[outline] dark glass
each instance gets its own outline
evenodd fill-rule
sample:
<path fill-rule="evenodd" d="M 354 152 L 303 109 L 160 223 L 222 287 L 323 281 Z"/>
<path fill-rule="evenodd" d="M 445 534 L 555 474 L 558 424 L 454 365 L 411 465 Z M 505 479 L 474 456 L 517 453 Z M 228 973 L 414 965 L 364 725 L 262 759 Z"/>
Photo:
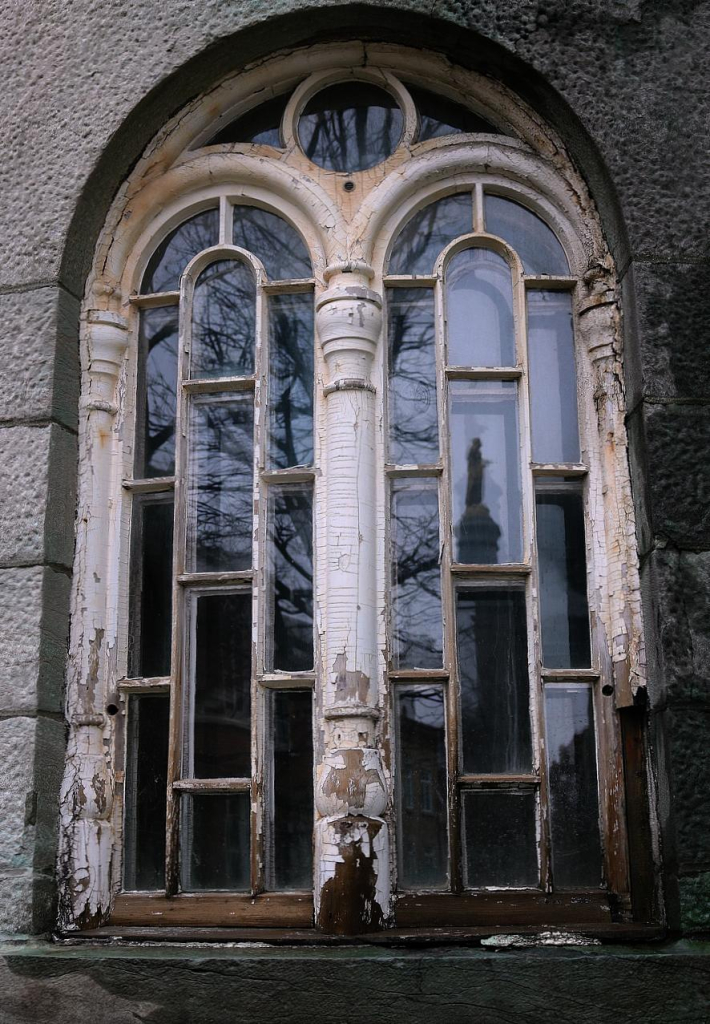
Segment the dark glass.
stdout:
<path fill-rule="evenodd" d="M 442 630 L 438 487 L 437 480 L 413 479 L 393 481 L 391 523 L 394 564 L 393 569 L 393 663 L 395 668 L 442 668 Z"/>
<path fill-rule="evenodd" d="M 515 381 L 490 382 L 455 382 L 450 383 L 450 421 L 451 465 L 453 498 L 454 558 L 457 563 L 489 564 L 521 561 L 522 555 L 522 501 L 517 406 L 517 386 Z"/>
<path fill-rule="evenodd" d="M 269 370 L 269 419 L 268 460 L 270 467 L 278 469 L 313 464 L 313 430 L 314 346 L 313 297 L 311 292 L 270 296 L 268 300 L 270 333 Z"/>
<path fill-rule="evenodd" d="M 539 883 L 535 812 L 536 796 L 534 790 L 467 790 L 463 795 L 464 872 L 466 888 L 488 887 L 537 887 Z"/>
<path fill-rule="evenodd" d="M 536 506 L 543 663 L 547 668 L 590 668 L 590 642 L 587 594 L 585 535 L 582 494 L 573 486 L 554 491 L 550 488 L 555 486 L 540 478 L 537 483 Z"/>
<path fill-rule="evenodd" d="M 419 142 L 452 134 L 469 133 L 502 134 L 496 127 L 479 115 L 456 102 L 422 88 L 407 84 L 407 88 L 418 110 L 420 125 L 418 137 Z"/>
<path fill-rule="evenodd" d="M 445 888 L 448 881 L 447 793 L 445 708 L 443 688 L 439 687 L 408 687 L 396 689 L 396 702 L 398 738 L 398 883 L 400 888 Z"/>
<path fill-rule="evenodd" d="M 188 497 L 191 568 L 196 572 L 250 569 L 252 562 L 253 510 L 253 401 L 251 395 L 243 395 L 226 400 L 202 399 L 193 401 L 191 424 Z"/>
<path fill-rule="evenodd" d="M 273 836 L 272 840 L 273 874 L 270 887 L 277 890 L 311 889 L 313 884 L 312 870 L 313 820 L 313 751 L 312 696 L 310 691 L 272 691 L 271 697 L 273 712 Z"/>
<path fill-rule="evenodd" d="M 601 882 L 601 853 L 595 743 L 591 688 L 583 684 L 555 684 L 545 687 L 547 747 L 550 799 L 553 883 L 555 887 L 599 886 Z"/>
<path fill-rule="evenodd" d="M 473 204 L 471 192 L 450 196 L 429 204 L 414 214 L 406 223 L 397 236 L 390 254 L 388 274 L 393 275 L 431 275 L 437 258 L 445 246 L 461 235 L 471 233 L 473 229 Z"/>
<path fill-rule="evenodd" d="M 516 364 L 512 283 L 510 265 L 494 251 L 478 248 L 470 248 L 457 253 L 446 268 L 446 306 L 448 361 L 449 365 L 468 366 L 508 366 Z"/>
<path fill-rule="evenodd" d="M 246 891 L 250 886 L 250 795 L 242 792 L 228 795 L 182 795 L 181 802 L 181 883 L 183 891 L 217 890 L 230 891 Z"/>
<path fill-rule="evenodd" d="M 461 697 L 461 730 L 463 771 L 470 774 L 531 772 L 532 758 L 525 597 L 523 589 L 485 588 L 459 589 L 456 594 L 457 647 Z"/>
<path fill-rule="evenodd" d="M 213 136 L 205 145 L 220 145 L 236 143 L 269 145 L 281 148 L 280 127 L 282 118 L 290 95 L 286 94 L 273 97 L 234 119 Z"/>
<path fill-rule="evenodd" d="M 271 486 L 269 493 L 269 557 L 270 597 L 273 602 L 271 623 L 273 651 L 271 668 L 275 670 L 294 671 L 307 670 L 313 667 L 313 610 L 312 489 L 310 485 Z"/>
<path fill-rule="evenodd" d="M 135 476 L 139 479 L 174 475 L 175 426 L 178 356 L 178 305 L 141 310 L 140 317 L 137 415 L 135 451 Z"/>
<path fill-rule="evenodd" d="M 128 671 L 130 677 L 170 676 L 172 605 L 173 526 L 174 508 L 172 496 L 150 496 L 134 495 L 131 534 L 131 557 Z"/>
<path fill-rule="evenodd" d="M 195 287 L 192 308 L 192 330 L 190 375 L 194 378 L 206 378 L 251 375 L 254 371 L 256 291 L 254 275 L 251 267 L 237 260 L 221 260 L 211 264 L 200 274 Z"/>
<path fill-rule="evenodd" d="M 245 249 L 261 260 L 271 281 L 311 278 L 313 271 L 307 248 L 300 234 L 285 219 L 259 207 L 238 205 L 233 207 L 233 244 Z"/>
<path fill-rule="evenodd" d="M 392 94 L 377 86 L 360 81 L 351 81 L 328 86 L 317 93 L 307 104 L 299 120 L 298 127 L 299 140 L 307 157 L 319 166 L 331 171 L 346 172 L 361 171 L 380 163 L 392 154 L 398 146 L 402 133 L 404 121 L 402 113 Z"/>
<path fill-rule="evenodd" d="M 554 233 L 540 218 L 525 207 L 511 200 L 492 195 L 485 195 L 485 215 L 486 231 L 503 239 L 513 248 L 521 260 L 525 273 L 531 275 L 542 275 L 565 276 L 569 275 L 569 265 L 563 249 Z"/>
<path fill-rule="evenodd" d="M 187 775 L 196 778 L 238 778 L 251 776 L 251 684 L 252 598 L 250 592 L 194 595 L 192 599 L 192 627 L 194 631 L 193 674 L 190 697 L 190 720 L 192 724 L 192 743 L 188 749 Z"/>
<path fill-rule="evenodd" d="M 434 295 L 431 289 L 397 289 L 388 289 L 389 384 L 389 461 L 395 465 L 436 463 L 439 456 L 435 346 Z"/>
<path fill-rule="evenodd" d="M 129 697 L 125 786 L 124 890 L 152 890 L 165 888 L 165 856 L 167 777 L 169 721 L 169 697 L 165 695 L 142 695 Z"/>
<path fill-rule="evenodd" d="M 148 263 L 141 286 L 141 294 L 148 294 L 179 290 L 181 276 L 189 262 L 202 251 L 218 244 L 219 238 L 219 214 L 216 208 L 198 214 L 186 221 L 171 232 L 158 247 Z"/>
<path fill-rule="evenodd" d="M 539 463 L 578 462 L 580 457 L 575 359 L 571 297 L 567 292 L 529 290 L 527 294 L 529 379 L 531 402 L 532 451 L 534 461 Z"/>

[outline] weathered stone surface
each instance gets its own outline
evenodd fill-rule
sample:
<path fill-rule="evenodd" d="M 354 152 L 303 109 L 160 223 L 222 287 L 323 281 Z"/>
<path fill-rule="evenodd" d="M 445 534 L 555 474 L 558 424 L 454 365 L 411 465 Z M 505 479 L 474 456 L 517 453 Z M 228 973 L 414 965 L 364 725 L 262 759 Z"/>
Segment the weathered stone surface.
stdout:
<path fill-rule="evenodd" d="M 629 406 L 633 407 L 643 395 L 670 398 L 710 398 L 710 361 L 699 356 L 710 348 L 710 292 L 706 289 L 710 266 L 706 263 L 644 263 L 634 262 L 624 277 L 625 318 L 632 321 L 635 338 L 626 345 L 626 381 Z"/>
<path fill-rule="evenodd" d="M 44 561 L 68 567 L 72 565 L 74 542 L 73 528 L 76 488 L 76 436 L 57 424 L 47 426 L 13 426 L 0 429 L 0 474 L 6 499 L 0 508 L 0 566 L 36 564 Z"/>
<path fill-rule="evenodd" d="M 0 294 L 0 350 L 3 354 L 3 372 L 0 378 L 0 421 L 44 420 L 54 418 L 72 429 L 76 429 L 79 379 L 77 326 L 79 311 L 79 301 L 61 288 L 43 287 Z"/>
<path fill-rule="evenodd" d="M 65 745 L 65 731 L 62 722 L 44 718 L 17 717 L 0 720 L 0 762 L 3 766 L 3 783 L 0 789 L 0 872 L 36 873 L 52 876 L 56 855 L 56 806 Z"/>
<path fill-rule="evenodd" d="M 696 876 L 683 878 L 680 882 L 681 919 L 683 930 L 690 932 L 708 932 L 710 928 L 710 872 L 704 872 Z"/>
<path fill-rule="evenodd" d="M 669 707 L 665 713 L 670 761 L 670 785 L 675 826 L 678 867 L 680 877 L 692 871 L 710 869 L 710 851 L 708 841 L 710 833 L 710 745 L 707 740 L 710 735 L 710 706 L 682 705 Z"/>
<path fill-rule="evenodd" d="M 89 1019 L 95 1024 L 117 1024 L 138 1019 L 153 1024 L 284 1024 L 358 1024 L 362 1022 L 428 1024 L 510 1024 L 514 1022 L 596 1024 L 629 1024 L 641 1020 L 656 1024 L 701 1023 L 710 1012 L 710 953 L 707 944 L 684 942 L 659 949 L 606 947 L 495 952 L 479 949 L 418 950 L 336 949 L 205 949 L 5 948 L 0 964 L 4 1024 L 70 1024 Z"/>
<path fill-rule="evenodd" d="M 0 867 L 0 936 L 13 939 L 18 936 L 33 935 L 51 930 L 56 916 L 56 885 L 54 877 L 48 874 L 37 874 L 31 871 L 15 870 L 5 871 Z M 2 1011 L 0 1007 L 0 1020 L 3 1020 Z"/>
<path fill-rule="evenodd" d="M 644 403 L 645 428 L 648 457 L 648 482 L 650 513 L 654 536 L 672 543 L 679 548 L 710 549 L 710 460 L 706 457 L 710 447 L 710 405 L 676 405 Z"/>
<path fill-rule="evenodd" d="M 66 659 L 70 579 L 66 574 L 38 566 L 0 570 L 0 620 L 2 627 L 0 634 L 0 712 L 16 714 L 36 710 L 60 712 Z"/>

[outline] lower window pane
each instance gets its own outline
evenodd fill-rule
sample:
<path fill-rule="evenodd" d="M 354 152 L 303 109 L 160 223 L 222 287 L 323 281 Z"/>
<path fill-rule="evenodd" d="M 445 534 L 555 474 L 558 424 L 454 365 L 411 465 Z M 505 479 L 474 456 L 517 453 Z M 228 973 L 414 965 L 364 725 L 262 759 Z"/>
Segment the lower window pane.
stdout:
<path fill-rule="evenodd" d="M 398 838 L 399 864 L 399 888 L 440 888 L 448 886 L 448 864 L 445 707 L 443 689 L 439 687 L 408 687 L 398 689 L 396 701 L 398 736 L 398 812 L 399 834 Z"/>
<path fill-rule="evenodd" d="M 272 486 L 269 495 L 269 580 L 268 591 L 271 604 L 271 648 L 266 650 L 270 655 L 268 668 L 285 671 L 301 671 L 313 668 L 313 611 L 312 492 L 310 485 Z"/>
<path fill-rule="evenodd" d="M 125 833 L 124 888 L 128 890 L 148 890 L 165 888 L 166 801 L 169 721 L 169 697 L 165 695 L 146 695 L 129 697 L 125 786 Z"/>
<path fill-rule="evenodd" d="M 312 888 L 313 783 L 312 696 L 310 691 L 278 691 L 272 693 L 272 720 L 274 751 L 273 772 L 273 877 L 269 887 L 279 890 Z"/>
<path fill-rule="evenodd" d="M 483 790 L 464 792 L 462 797 L 464 849 L 464 883 L 468 888 L 493 887 L 533 887 L 539 885 L 539 876 L 536 834 L 536 793 L 531 790 Z"/>
<path fill-rule="evenodd" d="M 526 628 L 525 596 L 522 589 L 472 587 L 458 590 L 456 598 L 457 644 L 461 694 L 462 769 L 467 773 L 511 773 L 530 772 L 532 763 Z"/>
<path fill-rule="evenodd" d="M 233 794 L 183 796 L 181 807 L 181 883 L 183 891 L 208 890 L 244 891 L 250 888 L 250 795 L 245 792 Z"/>
<path fill-rule="evenodd" d="M 174 508 L 172 495 L 166 498 L 136 495 L 133 500 L 131 535 L 131 569 L 129 637 L 129 676 L 136 677 L 169 676 L 170 672 L 172 600 L 173 521 Z"/>
<path fill-rule="evenodd" d="M 598 795 L 591 687 L 584 684 L 555 684 L 546 686 L 545 699 L 548 769 L 549 777 L 553 880 L 555 887 L 597 886 L 601 884 L 601 850 L 600 845 Z"/>

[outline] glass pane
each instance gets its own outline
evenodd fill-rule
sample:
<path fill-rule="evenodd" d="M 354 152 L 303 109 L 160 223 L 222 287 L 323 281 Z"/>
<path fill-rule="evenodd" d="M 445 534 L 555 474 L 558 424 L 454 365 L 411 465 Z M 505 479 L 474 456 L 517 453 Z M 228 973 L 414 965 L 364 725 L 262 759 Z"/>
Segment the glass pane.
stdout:
<path fill-rule="evenodd" d="M 420 122 L 418 141 L 422 142 L 430 139 L 463 132 L 470 133 L 503 134 L 499 130 L 482 117 L 456 102 L 421 88 L 407 84 L 407 88 L 418 110 Z"/>
<path fill-rule="evenodd" d="M 290 671 L 307 670 L 313 668 L 313 609 L 312 492 L 311 485 L 272 486 L 269 493 L 269 555 L 270 597 L 273 602 L 271 614 L 272 644 L 272 669 Z"/>
<path fill-rule="evenodd" d="M 545 696 L 548 768 L 549 776 L 553 877 L 554 887 L 597 886 L 601 884 L 601 856 L 595 746 L 591 688 L 583 684 L 556 684 L 546 686 Z"/>
<path fill-rule="evenodd" d="M 270 281 L 312 278 L 312 267 L 307 248 L 300 234 L 282 217 L 258 207 L 240 205 L 233 208 L 233 244 L 247 250 L 262 261 Z"/>
<path fill-rule="evenodd" d="M 435 347 L 434 294 L 432 289 L 389 289 L 387 293 L 389 326 L 389 461 L 396 465 L 436 463 L 439 457 Z"/>
<path fill-rule="evenodd" d="M 531 772 L 532 761 L 525 596 L 522 589 L 487 588 L 458 589 L 456 596 L 456 626 L 461 698 L 462 771 L 469 774 Z"/>
<path fill-rule="evenodd" d="M 169 697 L 165 695 L 141 695 L 130 697 L 128 703 L 127 750 L 126 761 L 125 792 L 124 888 L 128 890 L 148 890 L 165 888 L 166 803 L 169 719 Z"/>
<path fill-rule="evenodd" d="M 393 571 L 393 663 L 395 668 L 436 668 L 442 666 L 441 572 L 439 562 L 439 527 L 438 484 L 436 480 L 393 481 L 391 524 L 394 562 Z"/>
<path fill-rule="evenodd" d="M 520 471 L 516 381 L 495 382 L 480 381 L 476 382 L 452 382 L 450 386 L 451 415 L 450 420 L 452 488 L 453 492 L 454 560 L 460 563 L 479 564 L 518 562 L 522 559 L 522 501 Z"/>
<path fill-rule="evenodd" d="M 190 552 L 193 571 L 233 571 L 251 568 L 252 562 L 253 506 L 253 402 L 250 394 L 227 400 L 194 400 L 192 408 L 189 462 L 189 489 L 188 493 Z"/>
<path fill-rule="evenodd" d="M 470 192 L 444 198 L 428 205 L 413 215 L 404 226 L 395 240 L 390 256 L 388 274 L 393 275 L 431 275 L 437 258 L 445 246 L 461 235 L 471 233 L 473 229 L 473 200 Z"/>
<path fill-rule="evenodd" d="M 394 152 L 402 135 L 403 115 L 393 96 L 385 90 L 361 81 L 351 81 L 330 86 L 317 93 L 307 104 L 298 124 L 299 139 L 306 156 L 318 165 L 328 170 L 343 172 L 364 170 L 381 162 Z"/>
<path fill-rule="evenodd" d="M 286 94 L 270 99 L 232 121 L 224 127 L 208 141 L 205 145 L 220 145 L 233 143 L 270 145 L 276 147 L 281 147 L 280 130 L 281 120 L 290 96 Z"/>
<path fill-rule="evenodd" d="M 199 275 L 194 292 L 192 314 L 191 378 L 203 378 L 251 375 L 254 371 L 256 289 L 252 268 L 237 260 L 221 260 L 210 265 Z"/>
<path fill-rule="evenodd" d="M 217 209 L 211 209 L 198 214 L 186 221 L 170 233 L 159 246 L 151 258 L 144 273 L 141 289 L 141 294 L 148 294 L 179 290 L 180 278 L 188 263 L 204 249 L 217 245 L 219 240 L 219 214 Z"/>
<path fill-rule="evenodd" d="M 178 355 L 178 305 L 141 310 L 140 321 L 137 415 L 135 450 L 135 474 L 137 478 L 168 476 L 174 475 L 175 428 Z"/>
<path fill-rule="evenodd" d="M 398 880 L 400 888 L 441 888 L 447 886 L 448 862 L 446 743 L 444 691 L 441 687 L 397 688 L 396 705 L 398 733 Z"/>
<path fill-rule="evenodd" d="M 251 689 L 252 601 L 251 592 L 203 594 L 192 598 L 192 633 L 190 709 L 191 743 L 189 737 L 188 762 L 184 769 L 189 778 L 237 778 L 251 776 Z"/>
<path fill-rule="evenodd" d="M 273 765 L 273 783 L 274 815 L 272 844 L 273 860 L 273 879 L 270 887 L 279 890 L 312 888 L 313 802 L 313 775 L 312 696 L 311 691 L 272 691 L 274 760 Z"/>
<path fill-rule="evenodd" d="M 131 567 L 128 653 L 129 659 L 128 671 L 130 677 L 170 676 L 171 646 L 173 553 L 173 526 L 174 508 L 172 495 L 165 497 L 145 497 L 136 495 L 133 499 L 131 534 Z"/>
<path fill-rule="evenodd" d="M 552 230 L 536 215 L 520 204 L 498 196 L 485 195 L 485 211 L 486 231 L 503 239 L 515 250 L 523 265 L 525 274 L 538 275 L 568 276 L 569 266 L 563 249 Z"/>
<path fill-rule="evenodd" d="M 578 462 L 580 457 L 574 343 L 571 298 L 570 293 L 530 290 L 527 295 L 528 319 L 528 348 L 531 407 L 533 461 L 541 463 Z"/>
<path fill-rule="evenodd" d="M 507 262 L 497 253 L 482 248 L 471 248 L 458 253 L 450 262 L 446 271 L 446 304 L 448 364 L 462 366 L 508 366 L 516 364 L 511 271 Z"/>
<path fill-rule="evenodd" d="M 247 792 L 224 795 L 183 795 L 181 801 L 181 883 L 183 891 L 212 890 L 245 891 L 250 887 L 250 796 Z"/>
<path fill-rule="evenodd" d="M 547 668 L 590 668 L 590 643 L 587 595 L 585 537 L 582 494 L 574 486 L 561 490 L 553 490 L 554 485 L 540 478 L 537 483 L 536 506 L 543 663 Z"/>
<path fill-rule="evenodd" d="M 270 349 L 269 358 L 269 425 L 268 458 L 270 467 L 276 469 L 313 464 L 313 371 L 314 349 L 313 298 L 311 293 L 269 296 Z"/>
<path fill-rule="evenodd" d="M 536 793 L 531 790 L 482 790 L 464 792 L 462 800 L 463 807 L 464 865 L 465 886 L 471 888 L 492 886 L 499 887 L 535 887 L 539 885 L 536 832 Z"/>

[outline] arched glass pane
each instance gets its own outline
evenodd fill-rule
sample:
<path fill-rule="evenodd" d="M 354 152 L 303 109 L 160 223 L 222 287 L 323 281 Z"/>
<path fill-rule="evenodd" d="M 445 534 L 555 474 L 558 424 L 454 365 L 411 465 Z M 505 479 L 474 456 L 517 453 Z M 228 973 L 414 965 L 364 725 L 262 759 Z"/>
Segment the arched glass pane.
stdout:
<path fill-rule="evenodd" d="M 394 152 L 402 135 L 403 115 L 393 96 L 377 86 L 358 81 L 351 81 L 330 86 L 317 93 L 308 103 L 299 120 L 298 129 L 299 139 L 306 156 L 319 166 L 331 171 L 350 172 L 363 170 L 382 162 Z"/>
<path fill-rule="evenodd" d="M 431 275 L 437 258 L 445 246 L 461 235 L 471 233 L 473 226 L 473 207 L 471 194 L 467 193 L 449 196 L 430 204 L 413 215 L 401 230 L 394 243 L 390 256 L 388 274 L 393 275 Z"/>
<path fill-rule="evenodd" d="M 234 207 L 233 218 L 233 243 L 255 255 L 262 262 L 271 281 L 311 278 L 312 274 L 312 266 L 306 245 L 300 235 L 287 221 L 275 214 L 257 207 L 241 205 Z"/>
<path fill-rule="evenodd" d="M 420 124 L 417 141 L 422 142 L 430 139 L 458 133 L 473 133 L 502 134 L 500 130 L 482 117 L 456 102 L 422 88 L 407 85 L 408 90 L 417 108 Z"/>
<path fill-rule="evenodd" d="M 180 278 L 187 264 L 201 251 L 217 244 L 219 239 L 219 217 L 217 209 L 211 209 L 198 214 L 183 223 L 166 237 L 152 256 L 144 274 L 141 289 L 141 294 L 150 294 L 168 291 L 178 291 L 180 283 Z"/>
<path fill-rule="evenodd" d="M 281 147 L 280 126 L 284 111 L 290 95 L 286 94 L 274 97 L 235 119 L 224 127 L 211 138 L 207 145 L 215 145 L 235 143 L 250 144 L 262 144 Z"/>
<path fill-rule="evenodd" d="M 194 291 L 192 319 L 191 377 L 196 378 L 250 375 L 254 369 L 255 310 L 256 288 L 252 269 L 239 260 L 222 260 L 211 264 L 200 274 Z"/>
<path fill-rule="evenodd" d="M 470 366 L 506 366 L 515 364 L 515 349 L 512 284 L 510 266 L 499 254 L 487 249 L 471 248 L 459 252 L 450 262 L 446 271 L 446 302 L 448 359 L 449 365 Z"/>
<path fill-rule="evenodd" d="M 539 275 L 567 276 L 569 272 L 569 265 L 562 246 L 553 232 L 542 220 L 529 210 L 516 202 L 495 195 L 485 195 L 485 209 L 486 231 L 503 239 L 515 250 L 522 262 L 526 274 Z"/>
<path fill-rule="evenodd" d="M 577 462 L 580 456 L 575 361 L 571 299 L 569 292 L 529 290 L 527 296 L 528 318 L 528 347 L 530 382 L 533 460 L 540 463 Z"/>

